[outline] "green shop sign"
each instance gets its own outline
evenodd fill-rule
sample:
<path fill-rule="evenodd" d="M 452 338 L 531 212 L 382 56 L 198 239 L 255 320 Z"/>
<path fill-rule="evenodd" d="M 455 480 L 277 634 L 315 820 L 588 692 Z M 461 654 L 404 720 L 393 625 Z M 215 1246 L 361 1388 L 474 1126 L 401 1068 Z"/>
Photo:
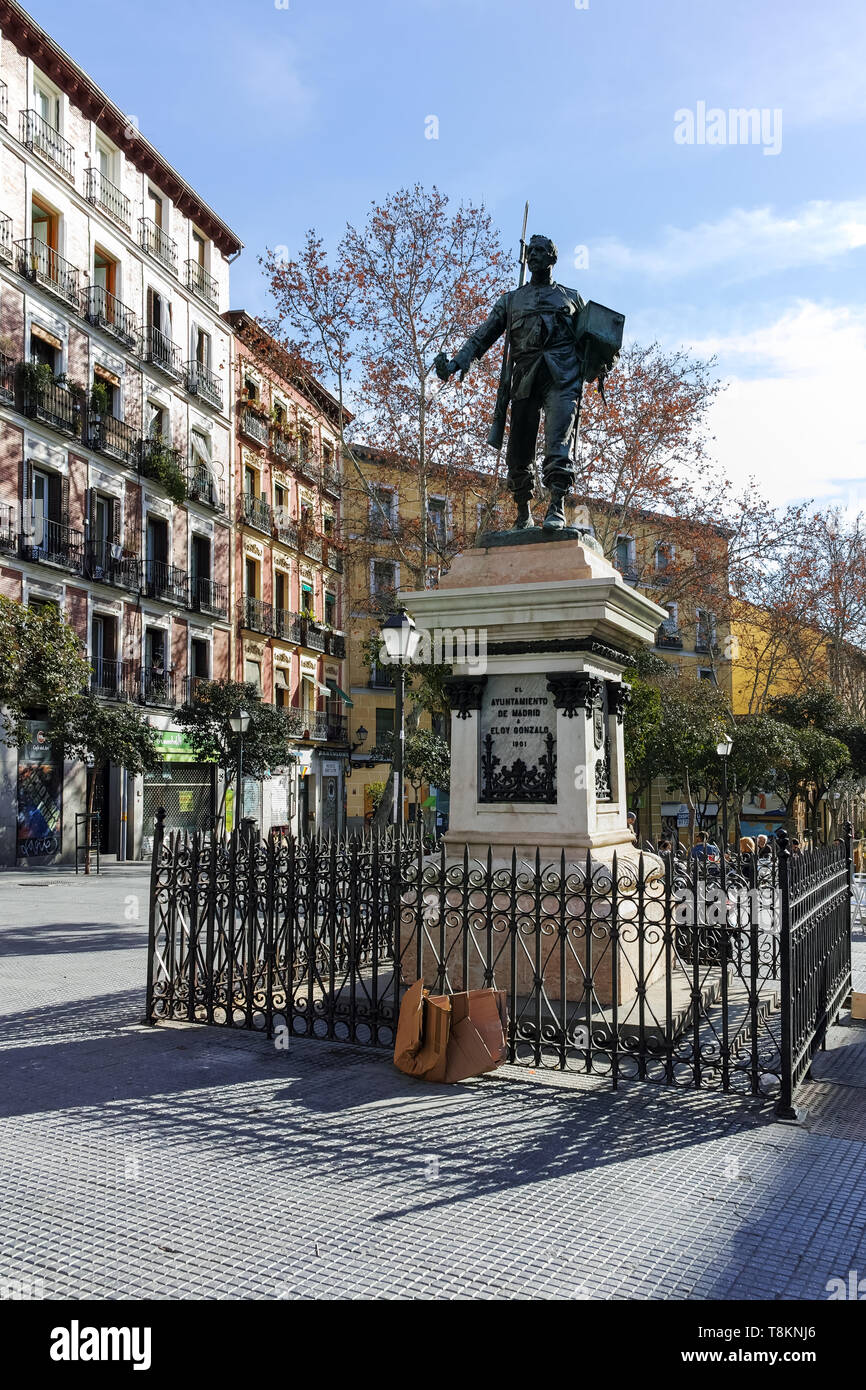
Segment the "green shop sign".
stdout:
<path fill-rule="evenodd" d="M 176 761 L 187 762 L 196 760 L 196 754 L 181 730 L 165 730 L 157 732 L 154 738 L 154 747 L 163 760 L 167 762 Z"/>

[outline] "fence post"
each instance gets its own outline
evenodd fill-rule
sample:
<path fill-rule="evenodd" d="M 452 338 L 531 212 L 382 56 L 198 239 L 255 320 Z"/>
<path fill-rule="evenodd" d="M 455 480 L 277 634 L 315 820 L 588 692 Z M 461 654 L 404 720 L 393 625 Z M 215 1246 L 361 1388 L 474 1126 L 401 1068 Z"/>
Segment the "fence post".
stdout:
<path fill-rule="evenodd" d="M 151 863 L 149 912 L 148 923 L 148 949 L 145 1024 L 153 1025 L 155 1021 L 153 1014 L 153 997 L 156 921 L 156 891 L 159 863 L 161 858 L 164 835 L 165 807 L 159 807 L 156 812 L 154 838 Z"/>
<path fill-rule="evenodd" d="M 799 1118 L 797 1110 L 793 1103 L 793 1016 L 791 919 L 790 912 L 790 864 L 791 852 L 787 834 L 783 833 L 779 837 L 780 939 L 781 1020 L 781 1059 L 780 1092 L 774 1109 L 777 1119 L 795 1121 Z"/>

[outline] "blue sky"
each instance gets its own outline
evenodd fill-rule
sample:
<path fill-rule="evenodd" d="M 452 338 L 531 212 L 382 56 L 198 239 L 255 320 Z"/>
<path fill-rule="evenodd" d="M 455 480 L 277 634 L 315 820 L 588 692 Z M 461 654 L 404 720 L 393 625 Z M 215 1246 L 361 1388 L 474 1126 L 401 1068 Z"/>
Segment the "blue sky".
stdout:
<path fill-rule="evenodd" d="M 866 366 L 866 6 L 859 0 L 731 0 L 578 0 L 456 0 L 289 0 L 285 9 L 268 0 L 155 0 L 118 9 L 114 0 L 31 0 L 29 9 L 238 232 L 248 248 L 233 270 L 233 305 L 260 312 L 267 300 L 256 257 L 263 245 L 295 247 L 309 224 L 336 242 L 347 220 L 362 221 L 371 200 L 409 182 L 437 183 L 450 197 L 485 200 L 508 241 L 517 242 L 524 199 L 531 200 L 530 229 L 551 234 L 560 246 L 559 279 L 624 312 L 632 336 L 718 354 L 720 374 L 729 385 L 712 416 L 718 467 L 740 481 L 753 473 L 776 499 L 812 495 L 856 508 L 866 501 L 866 434 L 861 403 Z M 675 112 L 698 113 L 698 103 L 726 114 L 708 120 L 727 143 L 677 143 Z M 765 144 L 729 143 L 731 108 L 766 111 Z M 431 115 L 438 119 L 438 139 L 425 138 Z"/>

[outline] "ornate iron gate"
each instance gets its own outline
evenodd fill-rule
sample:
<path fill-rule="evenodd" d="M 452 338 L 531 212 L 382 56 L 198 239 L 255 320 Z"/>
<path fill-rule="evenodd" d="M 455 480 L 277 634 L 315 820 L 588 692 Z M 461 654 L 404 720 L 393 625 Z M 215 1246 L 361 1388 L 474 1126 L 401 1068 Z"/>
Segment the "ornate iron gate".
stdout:
<path fill-rule="evenodd" d="M 436 992 L 493 984 L 509 993 L 509 1059 L 513 1063 L 607 1077 L 613 1086 L 630 1079 L 772 1096 L 780 1114 L 792 1114 L 794 1092 L 850 991 L 851 838 L 793 858 L 785 841 L 777 853 L 714 865 L 705 858 L 642 858 L 639 864 L 542 862 L 450 861 L 416 834 L 300 840 L 276 833 L 266 840 L 165 832 L 159 815 L 152 865 L 147 1020 L 175 1019 L 392 1047 L 402 988 L 420 976 Z"/>

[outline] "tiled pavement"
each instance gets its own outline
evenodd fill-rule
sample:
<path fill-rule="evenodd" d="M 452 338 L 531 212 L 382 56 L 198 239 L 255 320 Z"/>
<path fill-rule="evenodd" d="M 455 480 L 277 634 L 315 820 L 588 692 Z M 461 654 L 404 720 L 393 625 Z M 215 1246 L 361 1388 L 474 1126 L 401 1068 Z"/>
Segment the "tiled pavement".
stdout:
<path fill-rule="evenodd" d="M 760 1104 L 634 1083 L 613 1094 L 601 1083 L 554 1079 L 515 1069 L 449 1089 L 427 1087 L 395 1072 L 387 1055 L 309 1040 L 280 1053 L 261 1036 L 193 1026 L 142 1026 L 146 878 L 129 872 L 97 880 L 0 876 L 0 1048 L 4 1081 L 0 1103 L 0 1278 L 43 1278 L 46 1297 L 351 1298 L 679 1298 L 822 1299 L 828 1279 L 866 1268 L 866 1026 L 840 1026 L 800 1097 L 809 1111 L 804 1126 L 780 1126 Z"/>

